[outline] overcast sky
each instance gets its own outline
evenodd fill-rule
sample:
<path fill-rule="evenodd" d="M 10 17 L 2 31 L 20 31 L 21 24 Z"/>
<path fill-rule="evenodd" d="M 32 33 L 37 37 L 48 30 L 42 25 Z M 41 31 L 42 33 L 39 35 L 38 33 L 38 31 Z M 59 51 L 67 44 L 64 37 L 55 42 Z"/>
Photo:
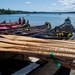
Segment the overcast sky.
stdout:
<path fill-rule="evenodd" d="M 43 11 L 49 12 L 53 11 L 51 12 L 56 11 L 75 11 L 75 0 L 0 0 L 0 8 L 8 9 L 9 8 L 12 10 L 17 10 L 30 11 Z"/>

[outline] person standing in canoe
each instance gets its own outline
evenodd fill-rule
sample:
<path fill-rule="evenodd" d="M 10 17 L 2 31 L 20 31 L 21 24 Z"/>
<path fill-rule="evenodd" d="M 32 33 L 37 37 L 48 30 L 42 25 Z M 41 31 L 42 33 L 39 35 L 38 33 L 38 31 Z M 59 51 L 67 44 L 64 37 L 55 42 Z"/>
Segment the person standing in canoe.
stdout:
<path fill-rule="evenodd" d="M 22 25 L 25 25 L 26 21 L 24 17 L 23 17 L 22 21 Z"/>
<path fill-rule="evenodd" d="M 29 29 L 30 26 L 29 21 L 28 19 L 26 24 Z"/>
<path fill-rule="evenodd" d="M 21 18 L 19 18 L 18 23 L 21 24 L 22 24 L 22 22 Z"/>

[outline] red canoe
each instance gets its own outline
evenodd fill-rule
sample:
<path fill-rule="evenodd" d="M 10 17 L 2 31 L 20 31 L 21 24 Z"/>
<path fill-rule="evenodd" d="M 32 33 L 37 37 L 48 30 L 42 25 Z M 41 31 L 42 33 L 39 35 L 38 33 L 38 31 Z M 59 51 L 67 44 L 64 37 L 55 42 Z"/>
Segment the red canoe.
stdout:
<path fill-rule="evenodd" d="M 0 26 L 0 30 L 5 29 L 17 28 L 18 28 L 17 24 L 18 25 L 16 22 L 12 22 L 10 23 L 1 23 Z"/>

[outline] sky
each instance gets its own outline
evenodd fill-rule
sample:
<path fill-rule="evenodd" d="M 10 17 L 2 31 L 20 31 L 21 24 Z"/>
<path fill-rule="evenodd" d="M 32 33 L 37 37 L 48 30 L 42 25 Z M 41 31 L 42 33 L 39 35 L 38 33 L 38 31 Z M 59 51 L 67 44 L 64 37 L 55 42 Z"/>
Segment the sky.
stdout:
<path fill-rule="evenodd" d="M 64 11 L 75 11 L 75 0 L 0 0 L 0 8 L 3 9 L 1 8 L 7 9 L 8 9 L 8 8 L 12 10 L 16 10 L 29 11 L 40 11 L 51 12 Z"/>

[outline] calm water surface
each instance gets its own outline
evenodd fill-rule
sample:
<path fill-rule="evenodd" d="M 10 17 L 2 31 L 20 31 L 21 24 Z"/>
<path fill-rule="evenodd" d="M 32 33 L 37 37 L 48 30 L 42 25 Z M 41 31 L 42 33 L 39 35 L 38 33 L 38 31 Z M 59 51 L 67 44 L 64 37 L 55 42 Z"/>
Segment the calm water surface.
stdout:
<path fill-rule="evenodd" d="M 0 22 L 4 21 L 5 19 L 7 23 L 8 22 L 11 20 L 12 21 L 18 21 L 19 16 L 20 17 L 22 17 L 20 18 L 25 17 L 26 20 L 29 20 L 29 22 L 31 25 L 32 26 L 39 25 L 43 25 L 45 22 L 49 21 L 51 23 L 52 27 L 61 25 L 67 17 L 70 17 L 71 21 L 73 26 L 75 27 L 75 14 L 60 14 L 62 15 L 56 14 L 14 14 L 10 15 L 0 15 Z"/>

